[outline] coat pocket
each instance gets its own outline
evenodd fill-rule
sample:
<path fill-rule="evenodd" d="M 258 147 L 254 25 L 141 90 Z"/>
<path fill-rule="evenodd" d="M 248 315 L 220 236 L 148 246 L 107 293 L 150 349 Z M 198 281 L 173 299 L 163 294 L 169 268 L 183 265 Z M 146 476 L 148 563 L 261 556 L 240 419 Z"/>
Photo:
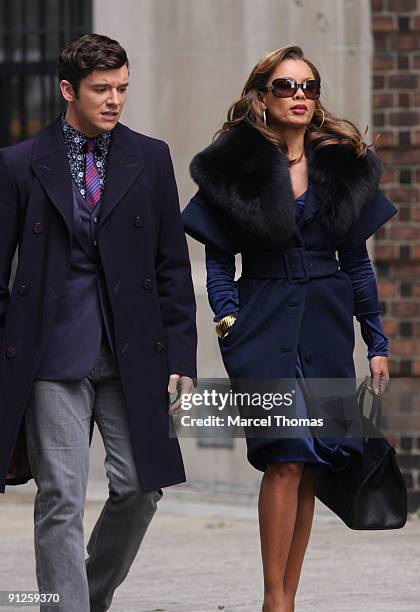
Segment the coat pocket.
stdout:
<path fill-rule="evenodd" d="M 245 332 L 247 327 L 247 322 L 249 323 L 253 317 L 259 315 L 254 309 L 255 303 L 266 285 L 272 279 L 250 279 L 241 277 L 238 281 L 239 297 L 239 309 L 236 320 L 232 327 L 229 329 L 229 333 L 222 339 L 218 339 L 221 348 L 229 346 Z"/>

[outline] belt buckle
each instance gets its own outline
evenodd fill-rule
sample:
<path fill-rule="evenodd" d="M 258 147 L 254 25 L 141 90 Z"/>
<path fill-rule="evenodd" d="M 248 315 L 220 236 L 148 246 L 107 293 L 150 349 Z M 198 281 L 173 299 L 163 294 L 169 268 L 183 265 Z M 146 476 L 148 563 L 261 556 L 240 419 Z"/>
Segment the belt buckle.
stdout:
<path fill-rule="evenodd" d="M 287 278 L 290 283 L 303 283 L 309 280 L 308 270 L 306 264 L 305 251 L 302 247 L 289 249 L 284 250 L 284 263 L 287 275 Z"/>

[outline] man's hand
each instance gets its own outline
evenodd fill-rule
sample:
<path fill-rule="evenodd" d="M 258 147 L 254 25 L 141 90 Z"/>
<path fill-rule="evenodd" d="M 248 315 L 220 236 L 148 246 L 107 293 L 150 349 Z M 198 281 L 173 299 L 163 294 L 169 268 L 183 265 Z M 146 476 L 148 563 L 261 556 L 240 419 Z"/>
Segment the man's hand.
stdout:
<path fill-rule="evenodd" d="M 182 397 L 185 394 L 191 394 L 194 389 L 194 382 L 190 377 L 177 374 L 170 374 L 169 379 L 168 388 L 168 392 L 170 395 L 177 394 L 175 399 L 170 402 L 168 412 L 172 415 L 177 413 L 181 411 L 181 407 Z"/>
<path fill-rule="evenodd" d="M 369 365 L 371 373 L 371 377 L 366 377 L 367 387 L 370 393 L 374 393 L 377 395 L 382 395 L 386 390 L 388 386 L 390 377 L 389 372 L 388 358 L 384 356 L 374 356 L 369 361 Z"/>

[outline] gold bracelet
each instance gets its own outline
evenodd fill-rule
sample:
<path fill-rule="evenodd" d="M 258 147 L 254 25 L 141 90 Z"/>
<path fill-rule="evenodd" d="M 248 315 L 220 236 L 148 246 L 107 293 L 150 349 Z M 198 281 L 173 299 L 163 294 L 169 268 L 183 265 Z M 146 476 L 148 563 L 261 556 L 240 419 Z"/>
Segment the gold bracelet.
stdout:
<path fill-rule="evenodd" d="M 225 316 L 220 320 L 216 323 L 215 329 L 218 336 L 222 339 L 227 335 L 228 331 L 234 324 L 237 318 L 235 314 L 230 314 Z"/>

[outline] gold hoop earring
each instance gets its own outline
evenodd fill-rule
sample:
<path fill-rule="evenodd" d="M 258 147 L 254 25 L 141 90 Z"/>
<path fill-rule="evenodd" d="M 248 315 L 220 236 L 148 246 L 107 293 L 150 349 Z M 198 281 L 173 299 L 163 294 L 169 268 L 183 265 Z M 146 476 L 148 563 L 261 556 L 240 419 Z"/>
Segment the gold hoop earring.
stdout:
<path fill-rule="evenodd" d="M 264 125 L 267 126 L 267 120 L 266 113 L 266 109 L 262 109 L 263 121 Z"/>
<path fill-rule="evenodd" d="M 315 129 L 311 130 L 311 131 L 315 132 L 319 131 L 322 127 L 324 123 L 325 119 L 325 112 L 321 109 L 315 109 L 314 113 L 314 115 L 317 111 L 322 113 L 322 120 L 319 126 L 315 126 Z M 307 131 L 309 129 L 309 125 L 310 125 L 309 123 L 306 127 Z"/>

